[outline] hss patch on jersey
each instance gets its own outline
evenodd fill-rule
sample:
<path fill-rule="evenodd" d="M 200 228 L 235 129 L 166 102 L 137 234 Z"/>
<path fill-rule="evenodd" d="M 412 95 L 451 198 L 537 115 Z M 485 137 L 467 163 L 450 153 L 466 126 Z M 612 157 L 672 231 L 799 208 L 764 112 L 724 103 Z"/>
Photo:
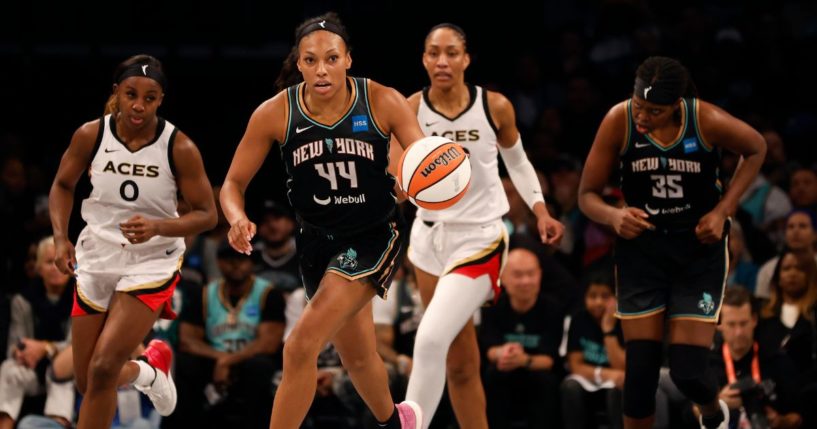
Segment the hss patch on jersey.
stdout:
<path fill-rule="evenodd" d="M 697 99 L 683 99 L 681 114 L 681 129 L 676 139 L 668 144 L 657 142 L 648 134 L 637 133 L 631 110 L 631 101 L 627 101 L 628 125 L 627 145 L 621 157 L 621 186 L 627 205 L 644 209 L 650 216 L 649 221 L 662 228 L 673 229 L 687 229 L 696 225 L 701 217 L 713 209 L 720 199 L 721 193 L 719 177 L 720 151 L 704 144 L 698 132 L 697 111 L 699 105 Z"/>

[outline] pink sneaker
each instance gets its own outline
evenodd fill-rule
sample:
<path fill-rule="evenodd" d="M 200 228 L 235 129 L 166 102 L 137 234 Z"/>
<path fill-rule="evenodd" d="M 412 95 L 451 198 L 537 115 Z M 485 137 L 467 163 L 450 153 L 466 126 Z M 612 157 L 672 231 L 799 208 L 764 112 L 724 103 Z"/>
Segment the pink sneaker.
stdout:
<path fill-rule="evenodd" d="M 397 411 L 398 411 L 402 429 L 422 429 L 422 412 L 420 406 L 415 402 L 408 400 L 396 405 Z"/>
<path fill-rule="evenodd" d="M 177 394 L 175 384 L 173 381 L 170 370 L 173 354 L 172 350 L 166 342 L 159 340 L 152 340 L 148 345 L 142 355 L 147 358 L 147 362 L 156 370 L 156 377 L 152 385 L 147 387 L 133 386 L 138 390 L 147 395 L 153 404 L 158 413 L 162 416 L 168 416 L 174 411 L 177 400 Z"/>

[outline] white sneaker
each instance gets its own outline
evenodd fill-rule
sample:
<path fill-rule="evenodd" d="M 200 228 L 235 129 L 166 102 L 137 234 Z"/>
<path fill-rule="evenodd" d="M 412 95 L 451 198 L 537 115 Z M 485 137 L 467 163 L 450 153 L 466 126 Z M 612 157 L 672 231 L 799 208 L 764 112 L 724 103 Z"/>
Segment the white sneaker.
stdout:
<path fill-rule="evenodd" d="M 148 363 L 153 367 L 156 373 L 156 377 L 150 386 L 144 387 L 133 385 L 136 389 L 148 396 L 158 413 L 162 416 L 168 416 L 174 411 L 177 401 L 177 391 L 170 370 L 170 364 L 172 360 L 172 350 L 168 344 L 163 341 L 158 340 L 154 340 L 149 343 L 143 354 L 147 359 Z"/>
<path fill-rule="evenodd" d="M 719 400 L 720 407 L 724 417 L 724 419 L 721 423 L 716 429 L 728 429 L 729 425 L 730 417 L 730 413 L 729 409 L 727 405 L 723 400 Z M 702 417 L 699 417 L 699 422 L 701 425 L 701 429 L 707 429 L 702 423 Z"/>

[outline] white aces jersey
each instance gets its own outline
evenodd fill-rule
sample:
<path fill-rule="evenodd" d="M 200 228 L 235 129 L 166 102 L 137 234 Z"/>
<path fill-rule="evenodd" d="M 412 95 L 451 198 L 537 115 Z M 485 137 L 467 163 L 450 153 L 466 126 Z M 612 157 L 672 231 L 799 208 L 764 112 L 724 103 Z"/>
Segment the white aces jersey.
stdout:
<path fill-rule="evenodd" d="M 89 197 L 82 202 L 81 214 L 87 224 L 86 229 L 101 240 L 132 250 L 150 249 L 155 247 L 184 248 L 184 240 L 180 237 L 155 236 L 144 243 L 131 244 L 120 231 L 119 224 L 138 214 L 147 219 L 177 218 L 177 184 L 171 161 L 173 144 L 177 131 L 176 127 L 162 118 L 158 119 L 155 139 L 138 150 L 133 152 L 117 137 L 114 117 L 109 114 L 102 118 L 95 151 L 89 169 L 90 180 L 93 188 Z"/>
<path fill-rule="evenodd" d="M 456 117 L 449 118 L 438 112 L 431 104 L 428 97 L 429 88 L 424 88 L 417 115 L 421 128 L 426 136 L 438 135 L 459 143 L 469 153 L 472 173 L 470 186 L 463 198 L 451 207 L 443 210 L 430 210 L 418 208 L 417 216 L 423 221 L 461 223 L 482 223 L 501 218 L 510 208 L 498 171 L 498 145 L 496 127 L 489 114 L 487 92 L 482 87 L 469 85 L 470 101 L 468 107 Z"/>

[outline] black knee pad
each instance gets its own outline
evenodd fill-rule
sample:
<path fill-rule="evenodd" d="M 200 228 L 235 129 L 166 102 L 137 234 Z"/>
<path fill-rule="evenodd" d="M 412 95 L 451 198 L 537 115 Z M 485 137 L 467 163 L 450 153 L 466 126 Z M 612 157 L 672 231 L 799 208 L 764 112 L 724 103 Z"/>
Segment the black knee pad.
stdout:
<path fill-rule="evenodd" d="M 644 340 L 633 340 L 626 343 L 626 363 L 625 382 L 623 396 L 623 413 L 628 417 L 638 419 L 646 418 L 653 415 L 655 411 L 655 396 L 659 378 L 659 373 L 662 360 L 662 344 L 656 341 Z"/>
<path fill-rule="evenodd" d="M 689 399 L 697 404 L 710 404 L 716 397 L 718 392 L 717 383 L 709 367 L 709 349 L 705 347 L 681 344 L 672 344 L 669 348 L 669 362 L 671 379 L 682 393 Z"/>

